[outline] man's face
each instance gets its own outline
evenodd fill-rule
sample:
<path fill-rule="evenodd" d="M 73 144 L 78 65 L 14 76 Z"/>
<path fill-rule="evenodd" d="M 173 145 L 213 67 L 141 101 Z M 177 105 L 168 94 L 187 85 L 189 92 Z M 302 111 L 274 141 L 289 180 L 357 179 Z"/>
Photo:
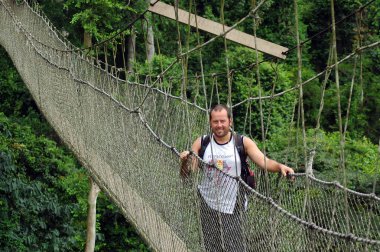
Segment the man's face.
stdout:
<path fill-rule="evenodd" d="M 219 111 L 212 111 L 211 113 L 210 126 L 212 131 L 216 137 L 223 137 L 225 136 L 229 133 L 232 122 L 228 117 L 227 110 L 223 109 Z"/>

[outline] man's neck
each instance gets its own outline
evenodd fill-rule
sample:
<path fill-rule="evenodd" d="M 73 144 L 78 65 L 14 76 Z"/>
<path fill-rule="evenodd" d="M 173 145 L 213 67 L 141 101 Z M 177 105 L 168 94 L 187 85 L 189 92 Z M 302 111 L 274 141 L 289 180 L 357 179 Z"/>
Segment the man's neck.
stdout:
<path fill-rule="evenodd" d="M 214 140 L 218 143 L 220 144 L 224 144 L 230 141 L 231 137 L 231 134 L 233 133 L 229 132 L 228 133 L 228 134 L 222 137 L 219 137 L 214 134 L 213 135 Z"/>

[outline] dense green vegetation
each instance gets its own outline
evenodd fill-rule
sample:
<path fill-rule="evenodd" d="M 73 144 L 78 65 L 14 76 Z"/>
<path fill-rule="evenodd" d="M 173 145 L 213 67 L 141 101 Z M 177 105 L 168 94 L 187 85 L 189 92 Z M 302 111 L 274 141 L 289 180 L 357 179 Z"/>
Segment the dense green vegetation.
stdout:
<path fill-rule="evenodd" d="M 63 145 L 40 113 L 5 51 L 0 49 L 0 172 L 0 231 L 0 247 L 5 251 L 15 250 L 20 251 L 79 251 L 84 249 L 87 207 L 88 174 Z M 373 182 L 380 179 L 378 144 L 380 132 L 380 48 L 375 48 L 361 55 L 362 73 L 356 69 L 357 80 L 353 90 L 345 149 L 348 184 L 353 189 L 365 192 L 373 192 Z M 229 69 L 234 69 L 232 97 L 233 104 L 250 96 L 258 96 L 259 90 L 265 95 L 270 95 L 275 82 L 275 92 L 285 91 L 296 83 L 297 66 L 295 49 L 289 53 L 286 61 L 275 62 L 263 54 L 259 59 L 267 61 L 259 66 L 261 87 L 258 87 L 254 67 L 246 67 L 255 64 L 255 52 L 232 43 L 228 43 L 228 51 L 221 50 L 224 46 L 223 40 L 219 39 L 202 50 L 204 69 L 206 73 L 222 73 L 226 71 L 226 55 L 229 60 Z M 90 33 L 95 43 L 122 29 L 146 7 L 141 1 L 127 6 L 125 1 L 96 0 L 91 3 L 87 1 L 63 1 L 48 0 L 40 2 L 45 12 L 59 29 L 68 33 L 68 39 L 80 47 L 84 30 Z M 327 81 L 320 131 L 315 131 L 320 101 L 323 78 L 314 80 L 304 87 L 305 119 L 308 145 L 317 147 L 318 152 L 314 162 L 315 173 L 320 177 L 342 179 L 342 171 L 338 169 L 340 135 L 338 130 L 335 76 L 331 75 Z M 293 127 L 300 124 L 296 117 L 291 125 L 293 109 L 297 110 L 297 92 L 276 100 L 264 102 L 264 115 L 270 114 L 270 129 L 265 146 L 271 157 L 286 162 L 302 171 L 304 167 L 301 132 Z M 301 40 L 312 39 L 303 46 L 303 80 L 308 79 L 325 68 L 327 63 L 331 35 L 328 31 L 316 37 L 312 36 L 327 27 L 330 22 L 330 2 L 325 0 L 307 1 L 302 0 L 298 1 Z M 115 207 L 102 193 L 98 201 L 97 251 L 143 251 L 148 249 Z M 140 23 L 136 23 L 136 55 L 135 70 L 142 74 L 158 74 L 176 58 L 178 50 L 176 22 L 153 16 L 155 40 L 159 52 L 150 64 L 145 61 L 144 28 Z M 262 11 L 258 13 L 258 37 L 292 48 L 295 44 L 294 29 L 293 1 L 289 0 L 267 1 Z M 380 40 L 380 13 L 373 3 L 360 14 L 347 18 L 337 29 L 338 54 L 340 58 L 359 46 Z M 238 131 L 245 132 L 258 140 L 262 139 L 260 123 L 259 103 L 252 103 L 250 117 L 245 119 L 246 107 L 242 106 L 234 110 L 235 126 Z M 340 65 L 340 83 L 343 115 L 346 114 L 353 70 L 353 60 Z M 251 1 L 224 1 L 225 23 L 231 25 L 245 15 Z M 221 21 L 221 1 L 201 1 L 191 5 L 198 14 L 216 21 Z M 189 36 L 187 26 L 180 26 L 179 32 L 184 50 L 209 39 L 211 35 L 201 32 L 198 39 L 194 31 Z M 337 20 L 348 15 L 365 2 L 354 0 L 338 0 L 335 7 Z M 195 53 L 188 57 L 189 76 L 199 72 L 199 55 Z M 186 94 L 189 99 L 203 102 L 190 82 Z M 252 34 L 253 21 L 249 20 L 238 28 Z M 219 80 L 221 89 L 227 90 L 227 78 L 222 75 Z M 182 72 L 179 65 L 170 71 L 169 75 L 180 76 Z M 205 78 L 208 93 L 211 93 L 213 78 Z M 180 84 L 174 84 L 173 91 L 176 95 L 181 95 Z M 181 7 L 188 10 L 190 3 L 181 1 Z M 221 102 L 226 102 L 228 98 L 225 93 L 220 96 Z M 130 37 L 130 30 L 125 30 L 125 37 Z M 380 194 L 380 187 L 376 186 L 376 193 Z"/>

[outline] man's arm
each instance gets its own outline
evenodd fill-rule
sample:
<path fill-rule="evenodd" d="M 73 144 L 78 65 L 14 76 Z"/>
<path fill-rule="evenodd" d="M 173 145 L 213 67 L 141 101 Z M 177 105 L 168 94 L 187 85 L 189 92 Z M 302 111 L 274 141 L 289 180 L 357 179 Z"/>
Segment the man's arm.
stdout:
<path fill-rule="evenodd" d="M 181 170 L 180 172 L 182 177 L 187 177 L 190 171 L 195 172 L 193 171 L 197 171 L 198 167 L 198 159 L 194 158 L 192 158 L 189 160 L 190 151 L 184 151 L 180 153 L 181 165 Z M 192 149 L 192 152 L 198 155 L 201 147 L 201 136 L 194 141 L 194 142 L 191 149 Z M 189 161 L 191 162 L 189 165 Z"/>
<path fill-rule="evenodd" d="M 265 156 L 251 139 L 247 137 L 244 137 L 243 140 L 244 147 L 249 158 L 261 168 L 271 172 L 281 172 L 282 175 L 285 176 L 289 174 L 295 173 L 293 169 L 283 164 L 277 162 Z"/>

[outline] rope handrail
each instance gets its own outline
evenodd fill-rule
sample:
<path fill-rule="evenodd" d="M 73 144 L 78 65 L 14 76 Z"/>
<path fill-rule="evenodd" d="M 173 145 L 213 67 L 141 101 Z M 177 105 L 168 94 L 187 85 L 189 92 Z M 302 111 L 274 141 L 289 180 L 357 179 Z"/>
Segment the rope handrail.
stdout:
<path fill-rule="evenodd" d="M 301 85 L 305 85 L 318 78 L 324 74 L 325 72 L 334 67 L 348 60 L 354 56 L 361 53 L 362 51 L 380 46 L 380 41 L 376 41 L 368 45 L 366 45 L 356 49 L 355 51 L 347 55 L 336 63 L 333 64 L 327 67 L 322 71 L 314 76 L 303 82 L 299 85 L 297 85 L 291 88 L 275 94 L 273 96 L 274 97 L 282 96 L 284 94 L 292 91 L 297 89 Z M 251 97 L 244 100 L 233 105 L 233 107 L 236 107 L 241 105 L 249 101 L 253 100 L 257 100 L 260 98 L 256 97 Z M 264 96 L 260 99 L 270 99 L 272 96 Z"/>
<path fill-rule="evenodd" d="M 351 233 L 346 233 L 346 234 L 338 232 L 333 231 L 319 226 L 314 223 L 306 221 L 296 216 L 281 207 L 271 198 L 263 195 L 258 192 L 250 187 L 240 178 L 238 178 L 239 182 L 243 185 L 245 186 L 246 190 L 250 191 L 251 193 L 255 194 L 255 196 L 263 200 L 272 206 L 276 209 L 276 211 L 280 212 L 287 216 L 293 220 L 308 228 L 315 229 L 313 230 L 331 235 L 338 237 L 347 239 L 349 240 L 362 242 L 372 244 L 376 244 L 380 245 L 380 240 L 377 240 L 369 239 L 357 236 Z"/>

